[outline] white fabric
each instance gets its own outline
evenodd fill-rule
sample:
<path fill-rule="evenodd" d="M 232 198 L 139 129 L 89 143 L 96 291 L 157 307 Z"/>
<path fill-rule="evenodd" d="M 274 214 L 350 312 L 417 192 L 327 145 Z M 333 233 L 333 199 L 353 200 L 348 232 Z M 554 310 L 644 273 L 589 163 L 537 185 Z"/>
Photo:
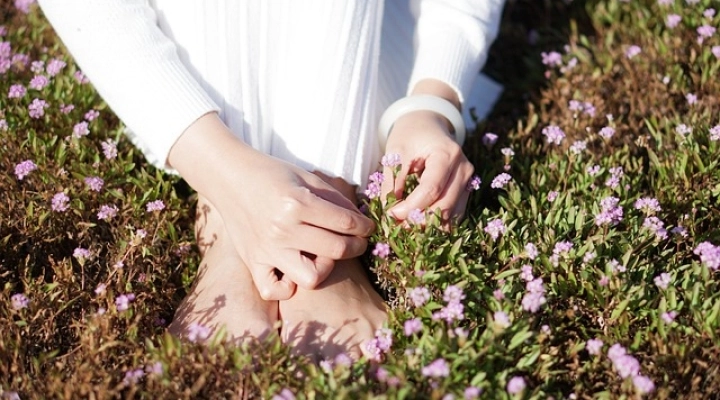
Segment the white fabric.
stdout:
<path fill-rule="evenodd" d="M 497 31 L 503 0 L 340 0 L 244 0 L 39 0 L 40 5 L 53 27 L 107 103 L 128 127 L 131 138 L 153 164 L 165 169 L 168 153 L 179 136 L 192 122 L 209 111 L 218 111 L 233 133 L 255 148 L 311 170 L 317 170 L 357 183 L 363 182 L 380 157 L 376 131 L 379 116 L 389 104 L 408 93 L 414 83 L 427 77 L 442 80 L 457 90 L 466 110 L 474 106 L 486 109 L 495 100 L 491 95 L 474 104 L 469 95 L 478 72 Z"/>

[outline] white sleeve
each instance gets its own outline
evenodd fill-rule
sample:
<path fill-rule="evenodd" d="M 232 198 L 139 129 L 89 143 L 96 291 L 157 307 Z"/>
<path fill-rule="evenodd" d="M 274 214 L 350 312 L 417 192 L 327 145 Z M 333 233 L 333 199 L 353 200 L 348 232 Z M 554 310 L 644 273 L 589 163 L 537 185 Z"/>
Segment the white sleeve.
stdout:
<path fill-rule="evenodd" d="M 156 24 L 156 15 L 146 0 L 40 0 L 39 3 L 45 15 L 80 67 L 107 103 L 132 132 L 136 142 L 149 160 L 160 167 L 166 167 L 167 157 L 172 146 L 187 127 L 204 114 L 220 110 L 217 106 L 183 65 L 178 56 L 174 42 L 164 35 Z"/>
<path fill-rule="evenodd" d="M 432 78 L 445 82 L 457 91 L 461 102 L 468 98 L 474 81 L 487 58 L 488 51 L 498 32 L 504 0 L 412 0 L 411 9 L 417 21 L 415 35 L 415 61 L 408 89 L 409 91 L 422 79 Z"/>

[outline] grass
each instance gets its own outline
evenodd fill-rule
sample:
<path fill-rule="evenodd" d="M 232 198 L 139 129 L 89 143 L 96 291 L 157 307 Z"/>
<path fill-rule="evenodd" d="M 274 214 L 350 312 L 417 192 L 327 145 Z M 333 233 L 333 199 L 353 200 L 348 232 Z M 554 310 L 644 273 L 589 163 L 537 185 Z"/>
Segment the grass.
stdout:
<path fill-rule="evenodd" d="M 471 199 L 467 221 L 447 234 L 432 224 L 407 230 L 395 226 L 372 201 L 369 210 L 380 226 L 372 241 L 391 245 L 388 258 L 367 257 L 389 302 L 393 345 L 381 362 L 311 364 L 274 340 L 235 349 L 218 343 L 205 347 L 168 336 L 164 328 L 191 284 L 199 259 L 192 237 L 194 196 L 185 183 L 151 168 L 122 134 L 123 127 L 91 87 L 74 78 L 76 68 L 35 5 L 27 15 L 6 4 L 1 14 L 12 53 L 27 54 L 30 61 L 60 59 L 68 64 L 41 90 L 30 89 L 21 98 L 8 98 L 11 84 L 28 85 L 35 73 L 16 64 L 0 76 L 0 131 L 0 245 L 0 392 L 2 397 L 41 398 L 250 398 L 295 395 L 299 398 L 463 398 L 478 387 L 482 398 L 716 398 L 720 390 L 720 306 L 719 277 L 712 256 L 720 244 L 720 135 L 718 126 L 720 50 L 718 33 L 698 44 L 698 28 L 706 24 L 717 27 L 720 17 L 702 16 L 711 1 L 690 5 L 681 0 L 664 7 L 655 0 L 546 2 L 520 0 L 507 3 L 502 32 L 485 71 L 506 85 L 506 93 L 492 116 L 481 123 L 465 147 L 483 183 Z M 432 317 L 446 306 L 443 296 L 450 286 L 463 288 L 463 319 Z M 89 110 L 99 111 L 86 136 L 72 134 Z M 619 375 L 636 369 L 655 384 L 652 392 L 643 396 L 643 380 Z M 49 104 L 40 118 L 32 118 L 28 108 L 35 97 Z M 432 298 L 419 307 L 410 300 L 414 289 L 425 288 Z M 562 66 L 544 66 L 541 54 L 559 50 Z M 559 144 L 548 143 L 544 134 L 553 125 L 566 134 Z M 19 180 L 15 165 L 29 159 L 38 167 Z M 52 211 L 52 200 L 60 192 L 69 198 L 66 211 Z M 637 199 L 656 198 L 659 210 L 635 209 Z M 418 318 L 422 330 L 406 337 L 404 323 Z M 512 177 L 506 186 L 493 189 L 492 181 L 503 171 Z M 105 182 L 100 191 L 92 191 L 85 178 L 98 176 Z M 107 160 L 102 148 L 110 142 L 117 145 L 117 156 Z M 482 144 L 485 131 L 500 134 L 493 147 Z M 136 295 L 125 312 L 116 299 L 129 293 Z M 683 18 L 675 28 L 666 27 L 666 17 L 674 12 Z M 118 208 L 111 218 L 98 218 L 102 205 Z M 147 212 L 147 204 L 161 199 L 165 208 Z M 518 383 L 521 378 L 526 388 L 514 396 L 507 391 Z M 616 131 L 609 139 L 598 134 L 606 126 Z M 630 59 L 626 52 L 633 44 L 642 50 Z M 89 256 L 74 255 L 78 248 L 88 249 Z M 604 343 L 596 354 L 592 339 Z M 530 303 L 534 298 L 540 307 L 533 313 Z M 682 123 L 692 132 L 677 133 Z M 528 285 L 529 274 L 541 280 Z M 24 308 L 19 293 L 30 301 Z"/>

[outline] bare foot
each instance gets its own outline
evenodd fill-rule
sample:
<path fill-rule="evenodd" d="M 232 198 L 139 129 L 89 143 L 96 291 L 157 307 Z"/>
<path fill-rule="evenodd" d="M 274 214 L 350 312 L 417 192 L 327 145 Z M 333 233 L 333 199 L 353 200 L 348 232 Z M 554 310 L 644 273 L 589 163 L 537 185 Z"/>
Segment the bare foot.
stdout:
<path fill-rule="evenodd" d="M 309 355 L 319 361 L 325 359 L 333 359 L 342 352 L 356 358 L 365 353 L 364 343 L 374 337 L 376 329 L 380 328 L 387 318 L 385 303 L 372 286 L 359 260 L 359 259 L 337 261 L 333 270 L 329 277 L 313 290 L 298 289 L 292 298 L 279 302 L 280 318 L 283 322 L 281 329 L 282 342 L 292 345 L 297 353 Z M 319 172 L 315 173 L 356 204 L 354 187 L 339 178 L 331 178 Z"/>
<path fill-rule="evenodd" d="M 225 230 L 221 217 L 215 208 L 206 199 L 199 197 L 195 233 L 203 259 L 194 284 L 189 295 L 184 299 L 176 312 L 174 320 L 169 327 L 169 331 L 175 335 L 188 337 L 198 340 L 203 340 L 206 333 L 211 337 L 221 328 L 225 329 L 225 339 L 236 342 L 252 338 L 263 338 L 273 332 L 273 327 L 278 317 L 278 303 L 263 300 L 256 289 L 249 271 L 235 250 Z M 198 326 L 209 329 L 207 332 L 198 332 Z"/>
<path fill-rule="evenodd" d="M 294 296 L 288 300 L 280 301 L 280 317 L 283 322 L 281 336 L 284 342 L 293 346 L 298 353 L 308 355 L 319 361 L 325 359 L 334 359 L 338 354 L 345 353 L 356 359 L 365 353 L 364 343 L 374 337 L 376 329 L 380 328 L 387 319 L 384 301 L 371 285 L 358 259 L 338 261 L 329 277 L 314 290 L 306 290 L 298 288 Z"/>

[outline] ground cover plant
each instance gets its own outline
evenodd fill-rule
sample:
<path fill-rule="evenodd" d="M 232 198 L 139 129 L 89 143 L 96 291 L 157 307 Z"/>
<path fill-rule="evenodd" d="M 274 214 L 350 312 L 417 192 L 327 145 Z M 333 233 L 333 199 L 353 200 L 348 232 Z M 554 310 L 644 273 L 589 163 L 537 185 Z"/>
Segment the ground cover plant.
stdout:
<path fill-rule="evenodd" d="M 190 285 L 200 259 L 192 237 L 194 195 L 185 183 L 151 168 L 123 135 L 121 125 L 68 56 L 33 1 L 21 0 L 0 5 L 0 318 L 0 398 L 430 398 L 434 399 L 517 398 L 717 398 L 720 391 L 720 276 L 720 97 L 720 34 L 716 33 L 720 19 L 709 0 L 507 1 L 502 31 L 486 71 L 507 86 L 504 96 L 491 118 L 481 123 L 465 147 L 478 171 L 466 221 L 449 232 L 440 230 L 429 212 L 417 212 L 408 230 L 387 218 L 369 186 L 368 212 L 379 223 L 367 259 L 392 309 L 389 323 L 368 346 L 378 357 L 352 362 L 342 357 L 315 365 L 273 340 L 235 348 L 220 344 L 199 345 L 200 328 L 193 337 L 176 339 L 164 330 Z"/>

